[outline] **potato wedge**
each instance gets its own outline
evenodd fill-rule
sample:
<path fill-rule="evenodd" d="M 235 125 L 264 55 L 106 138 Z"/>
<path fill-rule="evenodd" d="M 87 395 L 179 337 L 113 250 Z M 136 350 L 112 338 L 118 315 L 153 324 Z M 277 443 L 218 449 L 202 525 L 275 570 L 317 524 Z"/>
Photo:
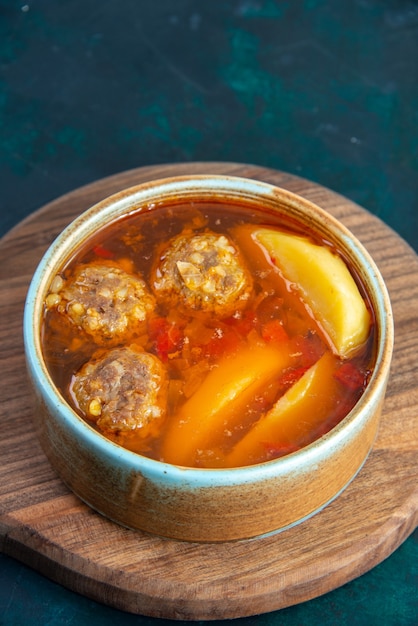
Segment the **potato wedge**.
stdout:
<path fill-rule="evenodd" d="M 168 425 L 162 448 L 162 459 L 167 462 L 179 465 L 194 466 L 200 451 L 209 450 L 221 440 L 225 433 L 241 422 L 247 405 L 287 367 L 291 359 L 286 348 L 280 349 L 263 344 L 242 348 L 234 355 L 224 359 L 209 373 L 195 393 L 188 399 Z"/>
<path fill-rule="evenodd" d="M 332 412 L 337 394 L 338 382 L 333 376 L 338 363 L 337 357 L 328 351 L 279 399 L 269 412 L 257 422 L 235 446 L 226 458 L 226 467 L 237 467 L 266 460 L 266 448 L 297 443 Z"/>
<path fill-rule="evenodd" d="M 370 316 L 364 301 L 354 280 L 343 260 L 328 248 L 314 243 L 305 237 L 268 229 L 256 229 L 253 235 L 255 241 L 264 248 L 285 279 L 294 284 L 303 300 L 325 332 L 334 351 L 342 357 L 350 355 L 366 341 L 370 327 Z"/>

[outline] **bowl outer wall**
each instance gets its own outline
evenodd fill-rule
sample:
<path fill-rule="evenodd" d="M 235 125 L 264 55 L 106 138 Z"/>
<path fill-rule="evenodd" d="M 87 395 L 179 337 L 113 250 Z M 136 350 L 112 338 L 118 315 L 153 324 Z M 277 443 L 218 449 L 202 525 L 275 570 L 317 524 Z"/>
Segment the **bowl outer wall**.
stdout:
<path fill-rule="evenodd" d="M 362 465 L 373 443 L 386 387 L 393 344 L 393 325 L 389 298 L 382 277 L 366 250 L 337 220 L 310 202 L 285 190 L 253 180 L 220 176 L 193 176 L 154 181 L 118 193 L 99 203 L 74 220 L 47 250 L 32 279 L 25 306 L 24 323 L 25 349 L 29 374 L 37 401 L 35 424 L 42 445 L 53 466 L 73 491 L 94 508 L 121 524 L 175 538 L 203 541 L 218 541 L 255 536 L 286 527 L 320 509 L 347 485 Z M 106 223 L 137 210 L 151 210 L 162 201 L 194 198 L 234 200 L 252 206 L 263 206 L 288 215 L 332 241 L 346 255 L 368 290 L 375 311 L 378 330 L 376 367 L 368 387 L 353 411 L 335 429 L 303 450 L 278 460 L 254 466 L 224 470 L 201 470 L 177 467 L 142 457 L 113 444 L 95 431 L 64 402 L 52 382 L 43 361 L 40 343 L 40 322 L 43 302 L 52 277 L 70 258 L 74 250 Z"/>

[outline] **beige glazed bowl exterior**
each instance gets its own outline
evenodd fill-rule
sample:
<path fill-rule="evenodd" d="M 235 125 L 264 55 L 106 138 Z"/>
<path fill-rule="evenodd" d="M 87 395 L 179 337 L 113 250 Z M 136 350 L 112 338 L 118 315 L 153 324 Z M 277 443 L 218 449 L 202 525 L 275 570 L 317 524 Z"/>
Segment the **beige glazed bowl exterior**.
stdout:
<path fill-rule="evenodd" d="M 285 529 L 313 515 L 334 499 L 352 480 L 365 462 L 375 439 L 389 373 L 393 344 L 393 327 L 390 301 L 381 275 L 367 252 L 348 230 L 328 214 L 307 200 L 274 186 L 248 179 L 223 176 L 188 176 L 155 181 L 120 192 L 92 207 L 70 224 L 50 247 L 39 264 L 28 291 L 24 319 L 25 349 L 29 376 L 36 400 L 34 415 L 36 429 L 43 448 L 52 465 L 70 489 L 95 510 L 119 524 L 169 538 L 202 542 L 216 542 L 251 538 Z M 374 311 L 376 322 L 376 361 L 373 375 L 362 397 L 346 418 L 329 433 L 310 445 L 285 457 L 258 465 L 233 469 L 195 469 L 180 467 L 149 459 L 124 449 L 103 437 L 74 412 L 61 396 L 48 373 L 41 350 L 40 332 L 44 300 L 53 277 L 86 239 L 113 220 L 135 210 L 149 211 L 162 202 L 204 200 L 233 201 L 249 208 L 265 207 L 299 222 L 334 244 L 345 256 L 365 286 Z"/>

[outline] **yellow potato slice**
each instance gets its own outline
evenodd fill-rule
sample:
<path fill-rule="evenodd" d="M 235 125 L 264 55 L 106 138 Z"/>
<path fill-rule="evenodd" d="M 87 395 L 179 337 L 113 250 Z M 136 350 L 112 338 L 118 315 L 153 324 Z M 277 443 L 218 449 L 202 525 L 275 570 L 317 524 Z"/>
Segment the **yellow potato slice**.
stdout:
<path fill-rule="evenodd" d="M 333 375 L 338 363 L 338 358 L 331 353 L 327 352 L 280 398 L 269 412 L 259 420 L 235 446 L 226 458 L 226 467 L 236 467 L 265 461 L 267 457 L 267 447 L 284 446 L 290 444 L 295 444 L 332 413 L 335 406 L 338 389 L 338 383 Z"/>
<path fill-rule="evenodd" d="M 234 355 L 224 359 L 209 373 L 195 393 L 188 399 L 169 423 L 162 447 L 162 459 L 167 462 L 179 465 L 194 466 L 199 456 L 199 452 L 210 450 L 220 442 L 226 432 L 241 422 L 246 406 L 289 365 L 291 358 L 286 349 L 278 349 L 269 345 L 262 344 L 244 348 Z"/>
<path fill-rule="evenodd" d="M 257 229 L 252 236 L 267 252 L 285 279 L 294 284 L 301 297 L 329 338 L 332 348 L 342 357 L 346 357 L 363 344 L 367 338 L 370 327 L 370 316 L 364 301 L 354 280 L 343 260 L 327 247 L 315 244 L 307 238 L 269 229 Z"/>

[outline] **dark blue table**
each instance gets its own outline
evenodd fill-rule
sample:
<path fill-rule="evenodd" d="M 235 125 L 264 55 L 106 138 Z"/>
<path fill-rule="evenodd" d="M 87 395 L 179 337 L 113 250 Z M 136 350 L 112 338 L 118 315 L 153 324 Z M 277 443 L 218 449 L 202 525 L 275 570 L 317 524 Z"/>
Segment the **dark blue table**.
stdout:
<path fill-rule="evenodd" d="M 83 184 L 123 170 L 149 164 L 214 160 L 254 163 L 303 176 L 347 196 L 384 220 L 418 252 L 418 7 L 417 2 L 361 0 L 351 2 L 247 0 L 205 2 L 201 0 L 115 1 L 69 0 L 65 2 L 0 0 L 0 118 L 1 234 L 48 201 Z M 360 624 L 410 625 L 418 623 L 417 576 L 418 536 L 416 531 L 391 557 L 366 575 L 314 601 L 263 616 L 238 620 L 250 624 Z M 157 620 L 127 614 L 98 604 L 61 587 L 6 556 L 0 554 L 0 624 L 158 624 Z"/>

